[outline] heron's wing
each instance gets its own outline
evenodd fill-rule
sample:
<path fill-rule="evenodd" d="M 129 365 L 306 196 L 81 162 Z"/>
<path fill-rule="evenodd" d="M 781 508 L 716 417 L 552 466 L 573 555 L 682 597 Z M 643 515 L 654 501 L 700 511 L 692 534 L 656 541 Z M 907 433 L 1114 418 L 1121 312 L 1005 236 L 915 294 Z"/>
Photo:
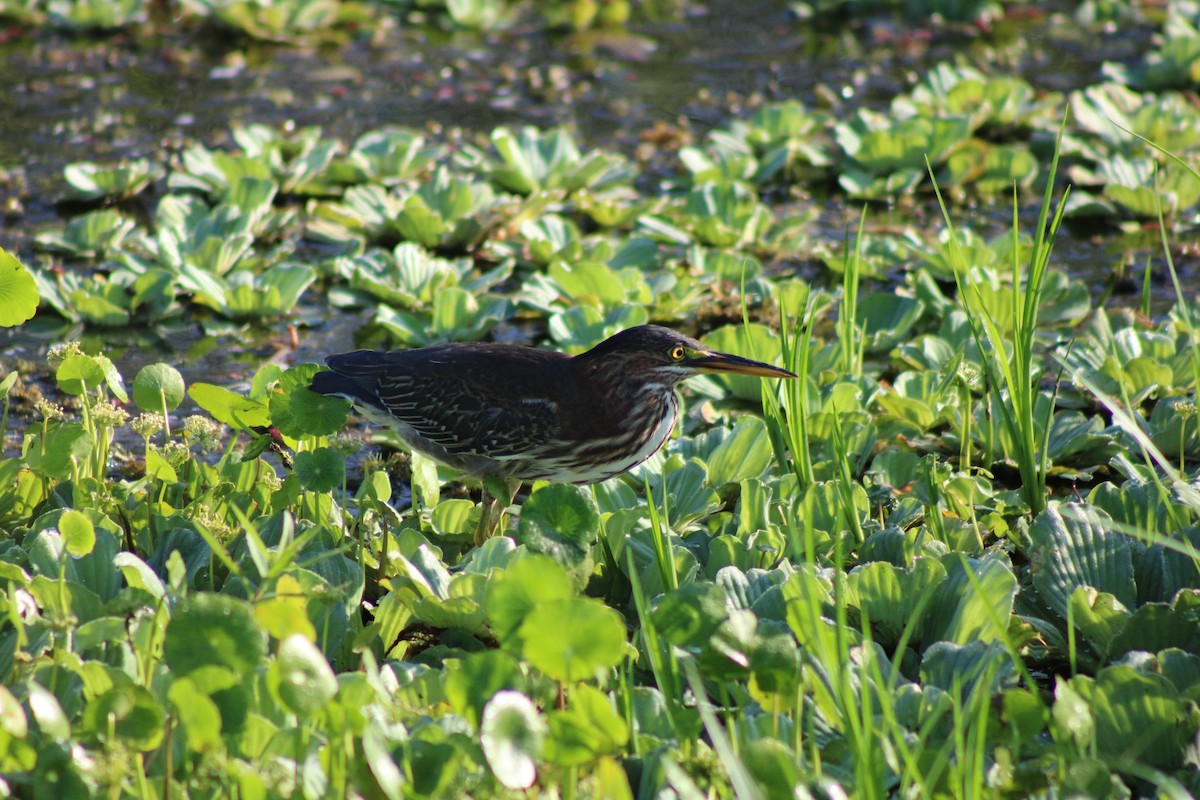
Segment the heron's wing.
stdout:
<path fill-rule="evenodd" d="M 555 402 L 536 393 L 496 394 L 472 380 L 449 378 L 432 379 L 425 375 L 401 375 L 384 376 L 379 382 L 379 397 L 387 411 L 401 423 L 410 427 L 420 436 L 454 454 L 473 454 L 496 458 L 517 456 L 527 451 L 531 442 L 545 441 L 558 426 L 558 408 Z"/>
<path fill-rule="evenodd" d="M 394 353 L 372 353 L 365 351 L 328 358 L 329 367 L 367 390 L 366 402 L 389 413 L 396 421 L 451 454 L 484 456 L 495 459 L 519 457 L 554 435 L 560 426 L 560 408 L 554 399 L 558 385 L 567 376 L 569 357 L 550 351 L 480 344 L 468 348 L 451 345 Z"/>

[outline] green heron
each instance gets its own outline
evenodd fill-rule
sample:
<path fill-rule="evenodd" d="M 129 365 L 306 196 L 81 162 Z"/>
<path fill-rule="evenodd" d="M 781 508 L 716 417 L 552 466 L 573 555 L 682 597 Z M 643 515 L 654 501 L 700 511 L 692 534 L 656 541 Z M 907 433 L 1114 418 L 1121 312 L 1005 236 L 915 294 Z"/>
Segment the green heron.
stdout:
<path fill-rule="evenodd" d="M 602 481 L 636 467 L 660 449 L 673 429 L 678 413 L 677 383 L 704 371 L 793 379 L 795 374 L 767 364 L 712 350 L 698 341 L 664 327 L 645 325 L 622 331 L 577 356 L 541 349 L 497 343 L 456 343 L 395 352 L 360 350 L 326 357 L 329 370 L 315 374 L 310 390 L 349 400 L 369 421 L 392 426 L 409 447 L 481 480 L 494 499 L 482 514 L 475 536 L 476 545 L 499 524 L 522 482 L 540 480 L 584 484 Z"/>

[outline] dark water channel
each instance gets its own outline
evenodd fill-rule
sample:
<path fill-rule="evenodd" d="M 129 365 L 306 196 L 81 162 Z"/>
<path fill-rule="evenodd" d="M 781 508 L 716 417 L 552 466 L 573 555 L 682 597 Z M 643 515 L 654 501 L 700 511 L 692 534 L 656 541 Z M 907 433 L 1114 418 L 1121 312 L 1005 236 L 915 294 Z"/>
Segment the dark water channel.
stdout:
<path fill-rule="evenodd" d="M 95 40 L 34 32 L 0 44 L 0 162 L 1 244 L 27 259 L 35 232 L 58 223 L 62 167 L 72 161 L 156 157 L 192 141 L 221 146 L 234 123 L 315 125 L 344 140 L 387 124 L 426 128 L 440 135 L 485 133 L 497 124 L 571 125 L 584 145 L 632 151 L 643 133 L 658 124 L 687 127 L 696 138 L 757 100 L 794 98 L 847 115 L 861 103 L 881 108 L 939 61 L 991 62 L 1020 73 L 1040 89 L 1066 91 L 1098 81 L 1101 61 L 1132 59 L 1148 41 L 1145 30 L 1112 31 L 1101 49 L 1072 18 L 1073 3 L 1043 6 L 993 28 L 923 24 L 888 16 L 802 21 L 780 0 L 718 0 L 676 22 L 637 26 L 628 34 L 555 35 L 530 24 L 494 34 L 432 32 L 392 25 L 327 49 L 250 44 L 210 30 L 179 33 L 167 22 L 145 39 L 127 33 Z M 347 343 L 358 320 L 331 320 L 301 337 L 301 351 L 290 355 L 282 328 L 215 344 L 191 329 L 141 333 L 116 352 L 118 365 L 129 378 L 140 364 L 171 355 L 192 377 L 237 379 L 271 356 L 308 360 Z M 1097 286 L 1127 254 L 1113 240 L 1083 232 L 1060 240 L 1057 261 Z M 39 350 L 63 333 L 29 329 L 0 334 L 0 349 L 10 356 L 39 357 Z M 836 203 L 831 206 L 829 234 L 841 240 L 845 224 Z M 966 210 L 1004 226 L 1005 209 Z M 871 222 L 887 226 L 893 212 L 881 208 Z M 120 336 L 105 334 L 107 344 L 120 346 Z M 912 224 L 912 210 L 895 219 Z"/>

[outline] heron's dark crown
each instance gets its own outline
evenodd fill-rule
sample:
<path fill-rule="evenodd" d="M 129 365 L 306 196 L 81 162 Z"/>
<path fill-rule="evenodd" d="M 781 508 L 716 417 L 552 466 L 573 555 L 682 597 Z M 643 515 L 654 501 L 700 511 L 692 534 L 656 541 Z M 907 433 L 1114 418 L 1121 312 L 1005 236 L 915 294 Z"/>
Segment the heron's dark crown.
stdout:
<path fill-rule="evenodd" d="M 575 358 L 580 364 L 601 363 L 608 365 L 618 361 L 628 369 L 651 369 L 677 365 L 679 359 L 671 357 L 672 351 L 679 345 L 689 352 L 700 351 L 705 352 L 709 349 L 698 341 L 667 328 L 655 325 L 642 325 L 624 330 L 601 342 L 590 350 Z"/>

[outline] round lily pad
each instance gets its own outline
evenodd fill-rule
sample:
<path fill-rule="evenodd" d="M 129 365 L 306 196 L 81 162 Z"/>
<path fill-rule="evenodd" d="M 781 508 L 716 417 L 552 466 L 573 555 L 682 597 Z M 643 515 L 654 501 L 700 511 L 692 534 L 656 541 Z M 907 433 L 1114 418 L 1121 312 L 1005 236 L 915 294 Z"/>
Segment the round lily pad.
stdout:
<path fill-rule="evenodd" d="M 136 405 L 144 411 L 161 411 L 165 405 L 168 411 L 178 407 L 184 396 L 184 381 L 178 370 L 162 362 L 143 367 L 135 378 L 133 386 L 133 398 Z"/>
<path fill-rule="evenodd" d="M 167 625 L 164 646 L 164 659 L 173 672 L 183 676 L 205 666 L 219 666 L 227 668 L 237 674 L 244 675 L 253 670 L 262 659 L 264 647 L 263 636 L 255 621 L 251 606 L 242 600 L 226 595 L 203 593 L 189 596 L 178 608 Z"/>
<path fill-rule="evenodd" d="M 624 655 L 626 639 L 624 623 L 614 610 L 591 598 L 571 597 L 540 604 L 525 617 L 520 629 L 523 656 L 533 665 L 555 679 L 569 682 L 590 678 L 600 671 L 616 665 Z"/>
<path fill-rule="evenodd" d="M 300 634 L 289 635 L 281 644 L 275 667 L 275 673 L 278 680 L 278 693 L 280 701 L 292 712 L 301 717 L 309 717 L 316 713 L 337 694 L 338 684 L 330 665 L 316 645 Z"/>
<path fill-rule="evenodd" d="M 303 487 L 309 491 L 326 492 L 341 486 L 345 476 L 345 465 L 343 457 L 329 447 L 322 447 L 309 451 L 303 451 L 296 454 L 294 465 L 295 472 Z"/>
<path fill-rule="evenodd" d="M 600 521 L 599 513 L 589 494 L 581 487 L 565 484 L 552 484 L 535 491 L 523 505 L 518 528 L 518 541 L 533 550 L 550 556 L 566 569 L 571 570 L 585 563 L 590 571 L 591 545 L 597 537 Z"/>
<path fill-rule="evenodd" d="M 81 511 L 70 509 L 62 513 L 58 523 L 59 531 L 63 538 L 65 548 L 72 555 L 78 557 L 84 556 L 91 552 L 95 544 L 96 538 L 94 527 L 90 519 Z"/>
<path fill-rule="evenodd" d="M 341 398 L 324 396 L 308 390 L 312 377 L 320 369 L 314 364 L 302 364 L 286 371 L 281 377 L 276 392 L 271 393 L 269 405 L 271 419 L 284 436 L 298 439 L 306 435 L 330 435 L 339 431 L 345 424 L 350 405 Z"/>
<path fill-rule="evenodd" d="M 72 355 L 63 360 L 56 371 L 56 381 L 60 389 L 70 395 L 78 396 L 100 385 L 105 379 L 104 369 L 96 359 L 87 355 Z"/>
<path fill-rule="evenodd" d="M 105 738 L 111 730 L 116 739 L 137 750 L 148 751 L 158 747 L 163 737 L 165 715 L 161 705 L 147 689 L 135 684 L 117 686 L 90 702 L 85 710 L 84 719 L 94 732 Z"/>

